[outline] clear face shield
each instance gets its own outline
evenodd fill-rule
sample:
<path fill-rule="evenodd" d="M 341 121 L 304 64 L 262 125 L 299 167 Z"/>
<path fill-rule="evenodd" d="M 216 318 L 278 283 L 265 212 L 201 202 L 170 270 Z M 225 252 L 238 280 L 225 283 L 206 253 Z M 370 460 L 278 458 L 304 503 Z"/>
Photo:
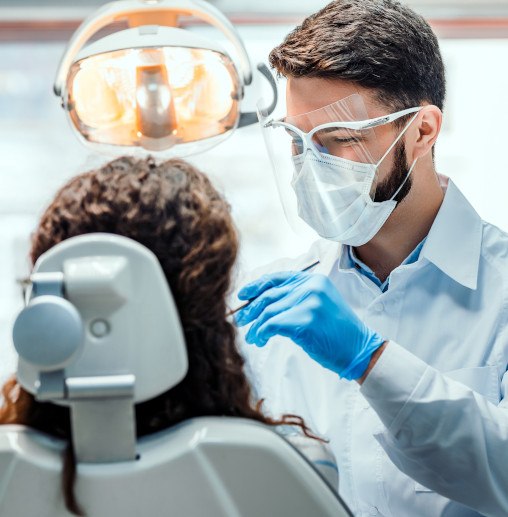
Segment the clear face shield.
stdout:
<path fill-rule="evenodd" d="M 272 164 L 279 193 L 286 216 L 293 230 L 302 235 L 309 235 L 310 227 L 302 218 L 302 212 L 313 212 L 312 200 L 318 199 L 321 204 L 335 206 L 315 207 L 315 210 L 329 214 L 347 209 L 349 203 L 353 204 L 358 191 L 348 190 L 350 183 L 364 183 L 364 197 L 374 203 L 376 189 L 380 180 L 377 166 L 391 149 L 382 148 L 377 137 L 377 128 L 405 115 L 416 112 L 420 108 L 413 108 L 385 116 L 369 119 L 363 99 L 359 94 L 354 94 L 327 106 L 304 114 L 274 119 L 263 108 L 263 100 L 258 103 L 258 115 L 264 138 Z M 312 171 L 319 169 L 319 181 L 309 181 L 309 163 L 313 164 Z M 313 226 L 313 230 L 323 237 L 333 238 L 322 231 Z M 356 217 L 349 213 L 349 220 Z"/>

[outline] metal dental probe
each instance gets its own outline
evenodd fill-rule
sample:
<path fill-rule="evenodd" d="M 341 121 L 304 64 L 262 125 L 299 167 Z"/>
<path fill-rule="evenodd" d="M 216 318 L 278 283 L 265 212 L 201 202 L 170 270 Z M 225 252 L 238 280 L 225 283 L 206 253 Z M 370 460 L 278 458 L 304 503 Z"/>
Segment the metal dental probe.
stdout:
<path fill-rule="evenodd" d="M 234 314 L 248 305 L 254 300 L 257 298 L 253 298 L 249 300 L 248 300 L 244 303 L 238 307 L 226 313 L 226 317 L 228 317 Z M 305 272 L 312 269 L 313 268 L 321 262 L 317 260 L 311 264 L 300 270 L 297 271 L 300 272 Z"/>

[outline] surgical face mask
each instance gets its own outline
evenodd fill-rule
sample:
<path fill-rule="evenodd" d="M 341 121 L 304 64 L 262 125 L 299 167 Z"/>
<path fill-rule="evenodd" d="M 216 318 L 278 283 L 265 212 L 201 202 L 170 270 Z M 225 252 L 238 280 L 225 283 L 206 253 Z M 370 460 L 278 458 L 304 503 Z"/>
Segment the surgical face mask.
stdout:
<path fill-rule="evenodd" d="M 389 200 L 378 202 L 372 200 L 371 194 L 378 167 L 407 130 L 418 114 L 416 113 L 378 162 L 373 164 L 356 162 L 340 157 L 322 153 L 308 152 L 293 157 L 295 171 L 292 182 L 298 203 L 298 215 L 322 237 L 329 240 L 336 241 L 353 246 L 360 246 L 368 242 L 377 234 L 397 205 L 395 198 L 405 184 L 414 168 L 416 160 L 412 163 L 403 182 Z"/>

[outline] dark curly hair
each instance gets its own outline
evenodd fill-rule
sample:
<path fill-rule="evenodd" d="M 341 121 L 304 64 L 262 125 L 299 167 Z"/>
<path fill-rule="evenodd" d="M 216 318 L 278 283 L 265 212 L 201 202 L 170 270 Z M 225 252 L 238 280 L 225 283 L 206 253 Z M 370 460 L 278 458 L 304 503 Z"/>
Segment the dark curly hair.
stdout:
<path fill-rule="evenodd" d="M 124 157 L 115 160 L 99 169 L 84 173 L 72 179 L 61 189 L 45 212 L 32 238 L 31 259 L 33 264 L 45 252 L 60 242 L 71 237 L 92 232 L 106 232 L 129 237 L 144 245 L 156 255 L 166 276 L 177 306 L 185 335 L 189 364 L 188 374 L 178 385 L 155 398 L 136 405 L 136 423 L 138 436 L 154 433 L 193 416 L 220 415 L 249 418 L 271 425 L 287 424 L 299 426 L 307 436 L 312 436 L 300 416 L 286 415 L 279 420 L 270 419 L 261 413 L 261 401 L 255 403 L 243 369 L 244 362 L 236 347 L 234 326 L 226 319 L 226 296 L 230 287 L 230 274 L 237 255 L 238 241 L 228 205 L 214 188 L 206 176 L 186 162 L 175 158 L 157 165 L 151 157 L 145 160 Z M 0 410 L 0 424 L 20 423 L 67 440 L 69 444 L 65 453 L 62 481 L 67 509 L 77 515 L 84 515 L 74 495 L 75 463 L 71 441 L 69 408 L 37 401 L 12 378 L 3 388 L 4 405 Z"/>

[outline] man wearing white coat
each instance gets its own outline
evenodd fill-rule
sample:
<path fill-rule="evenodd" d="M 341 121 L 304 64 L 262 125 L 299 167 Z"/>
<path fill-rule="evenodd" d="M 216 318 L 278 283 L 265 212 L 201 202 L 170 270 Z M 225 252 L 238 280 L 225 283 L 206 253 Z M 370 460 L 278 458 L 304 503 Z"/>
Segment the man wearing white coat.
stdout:
<path fill-rule="evenodd" d="M 282 121 L 263 121 L 264 131 L 283 132 L 289 139 L 294 170 L 291 185 L 298 201 L 298 215 L 323 238 L 303 257 L 277 262 L 254 274 L 238 295 L 250 303 L 238 314 L 237 323 L 247 329 L 244 350 L 260 394 L 271 413 L 293 412 L 303 416 L 310 427 L 328 438 L 339 468 L 339 491 L 357 515 L 405 517 L 508 515 L 508 403 L 504 401 L 508 380 L 508 236 L 480 218 L 452 181 L 434 171 L 433 148 L 440 131 L 445 92 L 444 69 L 437 41 L 427 22 L 406 7 L 392 0 L 336 0 L 298 26 L 270 55 L 271 66 L 287 78 L 287 115 Z M 320 263 L 311 271 L 300 271 L 316 260 Z"/>

